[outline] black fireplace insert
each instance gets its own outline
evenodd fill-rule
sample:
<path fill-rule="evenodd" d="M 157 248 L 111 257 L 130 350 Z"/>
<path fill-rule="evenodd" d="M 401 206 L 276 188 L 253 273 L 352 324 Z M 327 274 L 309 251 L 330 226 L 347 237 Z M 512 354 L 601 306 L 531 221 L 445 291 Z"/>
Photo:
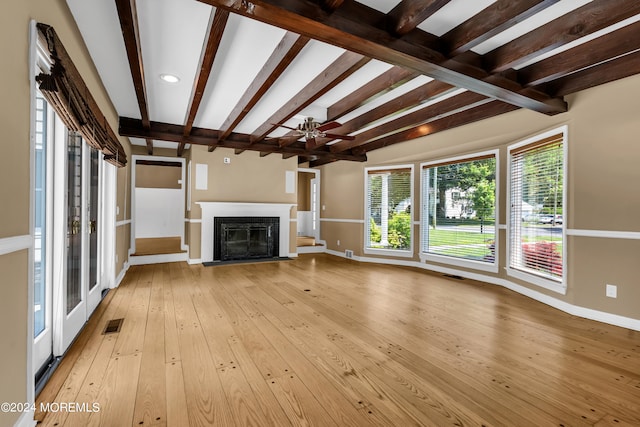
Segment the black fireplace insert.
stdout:
<path fill-rule="evenodd" d="M 279 217 L 215 217 L 214 222 L 214 234 L 213 238 L 214 244 L 214 262 L 219 261 L 248 260 L 255 259 L 279 258 Z"/>

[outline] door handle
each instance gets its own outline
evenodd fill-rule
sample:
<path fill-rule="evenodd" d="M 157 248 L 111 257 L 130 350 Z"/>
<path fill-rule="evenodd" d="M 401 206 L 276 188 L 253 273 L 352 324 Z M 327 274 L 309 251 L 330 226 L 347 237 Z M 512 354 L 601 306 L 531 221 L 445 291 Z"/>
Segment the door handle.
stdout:
<path fill-rule="evenodd" d="M 78 234 L 80 231 L 80 225 L 81 225 L 79 220 L 73 220 L 71 224 L 71 234 L 74 235 Z"/>

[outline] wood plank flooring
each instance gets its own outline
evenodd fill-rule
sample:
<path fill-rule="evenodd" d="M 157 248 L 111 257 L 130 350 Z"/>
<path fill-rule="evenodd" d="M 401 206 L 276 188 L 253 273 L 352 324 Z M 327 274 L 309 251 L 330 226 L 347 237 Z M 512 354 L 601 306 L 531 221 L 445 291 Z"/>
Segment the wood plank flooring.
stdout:
<path fill-rule="evenodd" d="M 323 254 L 309 254 L 292 261 L 207 267 L 177 263 L 132 267 L 118 289 L 110 293 L 68 353 L 63 364 L 40 395 L 37 403 L 58 402 L 98 403 L 100 411 L 61 411 L 36 414 L 44 426 L 509 426 L 640 426 L 640 333 L 571 316 L 503 288 L 467 280 L 456 280 L 414 269 L 359 263 Z M 125 319 L 120 333 L 101 335 L 105 322 L 120 317 Z"/>

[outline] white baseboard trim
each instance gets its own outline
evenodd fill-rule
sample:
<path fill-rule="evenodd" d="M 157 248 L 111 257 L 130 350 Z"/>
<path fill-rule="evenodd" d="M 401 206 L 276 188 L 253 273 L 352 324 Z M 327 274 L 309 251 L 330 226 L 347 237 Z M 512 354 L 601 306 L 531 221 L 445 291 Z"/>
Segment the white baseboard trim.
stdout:
<path fill-rule="evenodd" d="M 288 256 L 290 258 L 296 258 L 298 257 L 298 253 L 289 253 Z"/>
<path fill-rule="evenodd" d="M 20 236 L 16 236 L 7 238 L 0 238 L 0 255 L 3 255 L 31 248 L 33 245 L 33 236 L 29 235 L 24 235 Z"/>
<path fill-rule="evenodd" d="M 320 246 L 303 246 L 297 247 L 297 254 L 316 253 L 323 253 L 326 251 L 326 247 L 327 246 L 324 245 Z"/>
<path fill-rule="evenodd" d="M 120 284 L 124 278 L 130 266 L 128 262 L 128 261 L 123 264 L 123 268 L 116 278 L 116 282 L 115 283 L 114 288 L 117 288 Z"/>
<path fill-rule="evenodd" d="M 157 255 L 135 256 L 130 256 L 129 261 L 130 265 L 143 265 L 174 262 L 188 261 L 188 254 L 186 253 L 168 254 Z"/>
<path fill-rule="evenodd" d="M 24 412 L 16 422 L 13 427 L 32 427 L 36 426 L 37 422 L 33 419 L 34 417 L 34 413 L 32 412 Z"/>
<path fill-rule="evenodd" d="M 189 258 L 188 260 L 187 258 L 187 263 L 191 265 L 196 264 L 200 264 L 202 263 L 202 259 L 201 258 L 193 259 Z"/>
<path fill-rule="evenodd" d="M 351 259 L 361 262 L 377 263 L 391 265 L 406 266 L 420 268 L 445 274 L 451 274 L 478 281 L 501 286 L 550 306 L 572 315 L 633 330 L 640 331 L 640 320 L 574 305 L 524 286 L 515 283 L 508 280 L 466 271 L 413 261 L 382 258 L 363 257 L 354 255 Z M 345 253 L 327 249 L 325 252 L 339 257 L 346 258 Z"/>

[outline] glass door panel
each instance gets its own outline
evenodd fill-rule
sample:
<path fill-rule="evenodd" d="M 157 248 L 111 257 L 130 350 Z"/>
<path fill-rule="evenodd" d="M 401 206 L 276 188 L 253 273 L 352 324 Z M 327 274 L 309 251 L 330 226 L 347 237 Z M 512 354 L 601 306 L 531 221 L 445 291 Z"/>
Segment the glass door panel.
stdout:
<path fill-rule="evenodd" d="M 67 148 L 67 165 L 68 169 L 67 180 L 67 248 L 66 315 L 70 314 L 82 301 L 82 225 L 81 221 L 82 217 L 82 137 L 70 131 Z"/>
<path fill-rule="evenodd" d="M 98 150 L 90 147 L 89 164 L 89 189 L 88 201 L 89 217 L 88 229 L 89 235 L 89 289 L 93 290 L 98 283 L 98 230 L 99 190 L 99 161 Z"/>

